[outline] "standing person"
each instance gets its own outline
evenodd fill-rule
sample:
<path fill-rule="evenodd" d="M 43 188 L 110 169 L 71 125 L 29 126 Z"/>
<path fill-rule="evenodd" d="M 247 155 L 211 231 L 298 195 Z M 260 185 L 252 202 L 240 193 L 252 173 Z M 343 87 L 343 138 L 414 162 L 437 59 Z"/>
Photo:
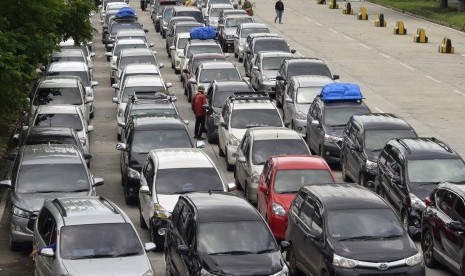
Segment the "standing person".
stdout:
<path fill-rule="evenodd" d="M 253 16 L 254 14 L 253 10 L 253 6 L 251 2 L 249 0 L 245 0 L 242 6 L 242 9 L 246 11 L 249 16 Z"/>
<path fill-rule="evenodd" d="M 282 1 L 283 0 L 278 0 L 275 4 L 276 16 L 274 22 L 275 24 L 278 19 L 279 19 L 279 24 L 282 24 L 282 15 L 284 11 L 284 5 Z"/>
<path fill-rule="evenodd" d="M 197 90 L 197 92 L 194 97 L 193 100 L 193 110 L 196 117 L 194 134 L 194 138 L 201 140 L 205 139 L 203 138 L 202 137 L 202 133 L 206 131 L 205 130 L 206 110 L 202 107 L 207 103 L 207 99 L 204 93 L 205 93 L 205 87 L 202 85 L 200 85 Z"/>

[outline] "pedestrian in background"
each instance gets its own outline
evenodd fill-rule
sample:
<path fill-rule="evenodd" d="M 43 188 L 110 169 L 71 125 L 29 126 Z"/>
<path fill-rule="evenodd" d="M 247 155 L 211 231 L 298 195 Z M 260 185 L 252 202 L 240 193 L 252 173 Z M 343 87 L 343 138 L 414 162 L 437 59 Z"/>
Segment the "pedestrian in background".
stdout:
<path fill-rule="evenodd" d="M 242 6 L 242 9 L 246 11 L 249 16 L 253 16 L 254 14 L 253 10 L 253 6 L 251 2 L 249 0 L 245 0 Z"/>
<path fill-rule="evenodd" d="M 284 11 L 284 5 L 282 1 L 283 0 L 278 0 L 275 4 L 276 16 L 274 22 L 275 24 L 278 19 L 279 19 L 279 24 L 282 24 L 282 15 Z"/>
<path fill-rule="evenodd" d="M 205 93 L 205 88 L 203 85 L 199 85 L 197 91 L 193 99 L 193 110 L 196 118 L 195 125 L 194 134 L 194 138 L 201 140 L 205 138 L 202 138 L 202 133 L 206 131 L 205 126 L 206 114 L 206 110 L 202 107 L 207 104 L 207 99 L 204 93 Z"/>

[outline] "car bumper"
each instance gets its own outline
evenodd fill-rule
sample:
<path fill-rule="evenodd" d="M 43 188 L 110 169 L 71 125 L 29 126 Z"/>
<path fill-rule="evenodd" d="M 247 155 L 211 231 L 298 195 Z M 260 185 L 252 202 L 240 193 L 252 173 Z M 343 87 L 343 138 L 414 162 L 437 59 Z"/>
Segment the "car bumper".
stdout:
<path fill-rule="evenodd" d="M 156 244 L 164 244 L 165 240 L 167 223 L 167 220 L 153 217 L 151 220 L 151 228 L 154 233 L 155 233 L 152 238 L 153 238 L 153 242 Z"/>
<path fill-rule="evenodd" d="M 288 222 L 287 224 L 288 218 L 287 220 L 287 215 L 283 217 L 277 216 L 273 214 L 271 214 L 268 219 L 268 223 L 271 230 L 273 234 L 277 240 L 285 240 L 285 234 L 287 227 Z"/>
<path fill-rule="evenodd" d="M 225 147 L 227 148 L 227 163 L 230 165 L 235 165 L 236 161 L 236 153 L 238 146 L 233 145 L 229 144 Z"/>
<path fill-rule="evenodd" d="M 339 268 L 332 268 L 330 275 L 336 275 L 334 276 L 341 275 L 353 276 L 372 275 L 378 275 L 383 276 L 381 275 L 403 276 L 401 275 L 410 276 L 425 276 L 425 269 L 423 265 L 419 265 L 417 266 L 407 266 L 397 267 L 389 269 L 382 271 L 377 268 L 364 268 L 358 267 L 353 269 Z"/>
<path fill-rule="evenodd" d="M 293 129 L 303 136 L 306 136 L 306 124 L 307 124 L 306 120 L 293 119 Z"/>
<path fill-rule="evenodd" d="M 32 242 L 33 240 L 33 229 L 35 221 L 35 218 L 29 218 L 31 219 L 16 216 L 12 214 L 11 218 L 10 231 L 10 238 L 12 242 L 16 242 L 20 243 L 27 242 Z"/>

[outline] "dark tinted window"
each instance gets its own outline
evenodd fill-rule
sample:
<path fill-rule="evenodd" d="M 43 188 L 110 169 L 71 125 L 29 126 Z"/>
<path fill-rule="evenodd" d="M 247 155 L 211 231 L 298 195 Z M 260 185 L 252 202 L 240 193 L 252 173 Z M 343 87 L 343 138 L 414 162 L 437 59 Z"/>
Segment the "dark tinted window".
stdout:
<path fill-rule="evenodd" d="M 55 126 L 70 127 L 76 130 L 77 131 L 82 131 L 83 129 L 83 125 L 81 119 L 78 114 L 42 114 L 38 115 L 34 123 L 34 125 L 39 126 Z"/>
<path fill-rule="evenodd" d="M 148 153 L 151 149 L 174 148 L 192 148 L 192 144 L 187 132 L 183 129 L 179 129 L 177 130 L 155 130 L 139 131 L 135 131 L 134 134 L 131 147 L 131 152 L 136 153 Z"/>
<path fill-rule="evenodd" d="M 289 155 L 298 154 L 298 155 L 305 154 L 310 154 L 304 141 L 300 139 L 272 139 L 268 140 L 258 140 L 254 142 L 252 150 L 252 163 L 255 165 L 261 165 L 265 163 L 267 159 L 271 156 L 285 155 Z"/>
<path fill-rule="evenodd" d="M 284 60 L 290 59 L 290 57 L 264 57 L 262 60 L 262 69 L 265 70 L 278 70 Z"/>
<path fill-rule="evenodd" d="M 121 50 L 124 49 L 142 48 L 146 48 L 148 47 L 144 44 L 121 44 L 117 43 L 115 47 L 114 54 L 114 55 L 119 57 L 120 55 Z"/>
<path fill-rule="evenodd" d="M 175 115 L 177 114 L 175 109 L 173 108 L 148 108 L 146 109 L 132 109 L 129 115 L 129 116 L 140 115 Z"/>
<path fill-rule="evenodd" d="M 224 191 L 224 187 L 217 171 L 213 168 L 176 168 L 172 169 L 160 169 L 157 171 L 155 188 L 158 194 L 181 194 L 191 192 L 210 191 L 208 190 L 217 191 Z"/>
<path fill-rule="evenodd" d="M 187 16 L 195 18 L 196 21 L 202 23 L 204 23 L 204 21 L 202 13 L 199 11 L 180 11 L 176 13 L 176 16 Z"/>
<path fill-rule="evenodd" d="M 119 30 L 137 29 L 141 29 L 141 27 L 139 23 L 135 22 L 130 22 L 132 23 L 116 23 L 112 24 L 110 32 L 113 36 L 117 34 Z"/>
<path fill-rule="evenodd" d="M 154 56 L 150 56 L 146 55 L 147 56 L 136 56 L 126 57 L 122 57 L 119 64 L 119 68 L 122 69 L 126 67 L 126 65 L 131 64 L 135 64 L 133 63 L 140 64 L 149 64 L 158 65 Z"/>
<path fill-rule="evenodd" d="M 304 62 L 306 63 L 289 64 L 288 69 L 287 78 L 289 79 L 294 76 L 303 75 L 317 75 L 326 76 L 330 78 L 332 78 L 331 74 L 327 66 L 323 63 L 314 63 Z"/>
<path fill-rule="evenodd" d="M 262 126 L 276 126 L 281 127 L 282 123 L 281 118 L 278 112 L 274 109 L 242 109 L 238 110 L 233 110 L 231 117 L 231 128 L 246 128 Z"/>
<path fill-rule="evenodd" d="M 68 136 L 52 136 L 39 135 L 35 136 L 30 136 L 25 140 L 24 145 L 28 145 L 47 144 L 65 144 L 78 145 L 76 140 L 74 137 Z"/>
<path fill-rule="evenodd" d="M 365 132 L 365 141 L 364 141 L 366 149 L 371 150 L 382 150 L 385 146 L 388 141 L 392 139 L 398 138 L 402 138 L 417 137 L 417 136 L 413 130 L 398 130 L 390 129 L 388 130 L 369 130 Z"/>
<path fill-rule="evenodd" d="M 249 23 L 253 22 L 253 18 L 251 17 L 239 17 L 235 18 L 227 18 L 226 20 L 225 27 L 228 28 L 232 28 L 236 27 L 242 23 Z"/>
<path fill-rule="evenodd" d="M 324 118 L 324 124 L 328 126 L 345 126 L 348 122 L 351 116 L 355 115 L 368 114 L 371 112 L 368 109 L 361 106 L 359 107 L 350 107 L 325 109 Z"/>
<path fill-rule="evenodd" d="M 268 28 L 243 28 L 241 32 L 241 36 L 242 38 L 246 38 L 249 34 L 258 33 L 268 33 L 270 32 Z"/>
<path fill-rule="evenodd" d="M 255 54 L 262 51 L 275 51 L 290 52 L 289 48 L 287 44 L 284 40 L 276 39 L 263 39 L 256 41 L 256 42 L 254 46 L 254 52 Z"/>
<path fill-rule="evenodd" d="M 200 74 L 199 78 L 199 82 L 204 83 L 208 83 L 214 80 L 219 81 L 240 81 L 241 77 L 237 69 L 233 68 L 226 68 L 222 69 L 220 68 L 218 69 L 203 69 Z"/>
<path fill-rule="evenodd" d="M 33 105 L 37 106 L 38 105 L 63 104 L 82 105 L 82 97 L 80 89 L 77 87 L 67 87 L 65 88 L 39 88 L 35 95 L 33 101 Z"/>
<path fill-rule="evenodd" d="M 48 72 L 47 75 L 61 75 L 72 76 L 76 76 L 80 78 L 84 86 L 90 86 L 90 81 L 89 76 L 87 71 L 58 71 L 54 72 Z"/>
<path fill-rule="evenodd" d="M 329 171 L 325 170 L 278 170 L 275 177 L 275 181 L 274 188 L 276 193 L 297 193 L 299 189 L 303 186 L 312 184 L 327 183 L 334 183 L 333 179 Z"/>
<path fill-rule="evenodd" d="M 414 183 L 416 182 L 420 183 L 425 182 L 429 183 L 434 182 L 441 183 L 439 182 L 447 181 L 452 178 L 463 175 L 465 172 L 465 166 L 464 162 L 460 159 L 431 159 L 427 160 L 409 160 L 407 164 L 407 172 L 409 181 Z"/>

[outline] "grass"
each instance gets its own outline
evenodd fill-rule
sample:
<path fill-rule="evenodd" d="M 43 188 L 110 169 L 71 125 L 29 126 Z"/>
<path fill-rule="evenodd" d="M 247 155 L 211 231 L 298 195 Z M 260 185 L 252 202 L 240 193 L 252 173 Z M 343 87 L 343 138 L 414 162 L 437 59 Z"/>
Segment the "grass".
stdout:
<path fill-rule="evenodd" d="M 465 12 L 457 12 L 458 3 L 451 3 L 449 0 L 449 8 L 444 9 L 439 7 L 439 2 L 435 0 L 368 0 L 371 2 L 381 5 L 394 8 L 402 11 L 407 12 L 424 17 L 434 22 L 449 26 L 455 28 L 459 30 L 465 31 Z"/>

